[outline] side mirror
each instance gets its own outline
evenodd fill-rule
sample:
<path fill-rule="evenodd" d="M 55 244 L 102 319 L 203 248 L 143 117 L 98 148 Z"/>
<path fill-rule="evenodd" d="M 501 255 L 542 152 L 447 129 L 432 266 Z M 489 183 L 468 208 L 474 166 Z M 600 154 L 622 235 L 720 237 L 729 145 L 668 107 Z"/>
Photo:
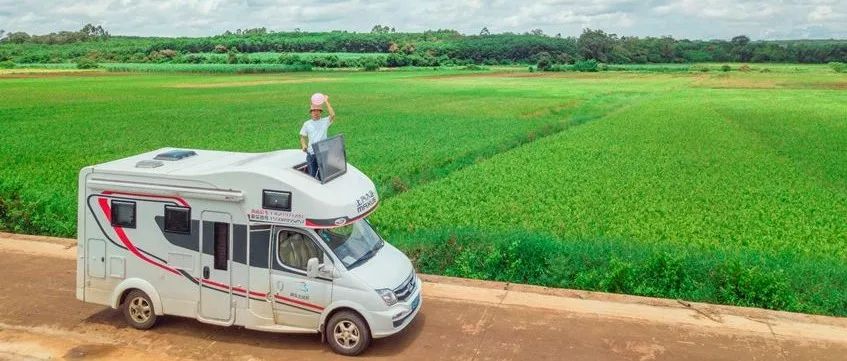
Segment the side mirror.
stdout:
<path fill-rule="evenodd" d="M 315 278 L 318 276 L 319 266 L 319 262 L 317 258 L 310 258 L 307 262 L 306 272 L 308 277 L 311 278 Z"/>
<path fill-rule="evenodd" d="M 340 276 L 340 272 L 335 268 L 334 264 L 330 262 L 326 262 L 323 266 L 320 267 L 320 274 L 325 277 L 334 279 L 335 278 L 339 278 Z"/>

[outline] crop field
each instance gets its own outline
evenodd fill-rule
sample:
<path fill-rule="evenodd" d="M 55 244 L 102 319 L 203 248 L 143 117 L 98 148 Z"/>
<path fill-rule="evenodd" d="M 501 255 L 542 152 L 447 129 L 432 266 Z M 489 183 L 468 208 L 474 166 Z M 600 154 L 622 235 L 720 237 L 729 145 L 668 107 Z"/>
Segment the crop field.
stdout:
<path fill-rule="evenodd" d="M 297 131 L 307 116 L 307 97 L 316 90 L 330 95 L 339 117 L 329 132 L 346 134 L 349 161 L 374 178 L 383 202 L 372 219 L 384 236 L 411 255 L 422 272 L 836 315 L 847 315 L 847 145 L 847 74 L 836 74 L 826 66 L 761 65 L 749 72 L 664 71 L 580 73 L 477 72 L 452 70 L 388 72 L 324 72 L 244 75 L 88 72 L 84 73 L 0 73 L 0 229 L 71 237 L 75 233 L 76 172 L 84 166 L 166 146 L 258 152 L 298 146 Z"/>
<path fill-rule="evenodd" d="M 339 52 L 327 53 L 329 52 L 287 52 L 283 53 L 279 52 L 258 52 L 254 53 L 249 53 L 249 57 L 258 59 L 265 62 L 277 59 L 281 56 L 297 56 L 306 59 L 317 57 L 335 56 L 341 59 L 350 59 L 366 57 L 371 57 L 386 56 L 386 53 L 361 53 Z M 195 55 L 207 57 L 221 57 L 221 59 L 226 59 L 227 54 L 213 53 L 190 53 Z"/>

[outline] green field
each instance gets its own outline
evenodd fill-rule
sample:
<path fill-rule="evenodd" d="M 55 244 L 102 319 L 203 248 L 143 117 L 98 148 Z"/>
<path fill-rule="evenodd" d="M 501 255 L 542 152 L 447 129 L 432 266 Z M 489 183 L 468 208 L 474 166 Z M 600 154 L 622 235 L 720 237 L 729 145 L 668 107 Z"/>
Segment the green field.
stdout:
<path fill-rule="evenodd" d="M 346 134 L 349 160 L 375 180 L 384 202 L 373 219 L 383 234 L 411 255 L 423 272 L 847 316 L 847 113 L 847 74 L 838 74 L 825 66 L 757 65 L 751 72 L 648 72 L 557 73 L 438 71 L 382 72 L 323 72 L 258 75 L 131 74 L 96 72 L 81 74 L 0 74 L 0 228 L 14 231 L 69 236 L 75 233 L 76 172 L 83 166 L 166 146 L 258 152 L 298 146 L 297 131 L 307 115 L 306 101 L 313 91 L 331 94 L 339 119 L 330 132 Z"/>

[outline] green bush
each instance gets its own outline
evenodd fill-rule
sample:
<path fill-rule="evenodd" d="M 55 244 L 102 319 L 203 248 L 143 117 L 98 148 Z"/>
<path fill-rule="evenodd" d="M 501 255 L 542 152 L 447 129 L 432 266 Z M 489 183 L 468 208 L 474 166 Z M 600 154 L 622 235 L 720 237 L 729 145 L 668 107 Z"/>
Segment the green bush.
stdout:
<path fill-rule="evenodd" d="M 0 182 L 0 231 L 30 234 L 49 234 L 68 237 L 74 236 L 75 222 L 62 221 L 63 212 L 57 209 L 54 202 L 59 198 L 57 194 L 47 195 L 40 199 L 24 199 L 21 195 L 21 187 L 13 187 Z"/>
<path fill-rule="evenodd" d="M 757 266 L 745 266 L 734 260 L 722 265 L 716 271 L 715 280 L 718 288 L 717 297 L 718 302 L 743 306 L 760 307 L 771 309 L 796 309 L 795 299 L 789 286 L 785 272 L 781 269 L 766 270 Z"/>
<path fill-rule="evenodd" d="M 378 62 L 374 59 L 364 59 L 362 63 L 362 68 L 366 71 L 375 71 L 379 70 L 379 66 Z"/>
<path fill-rule="evenodd" d="M 540 71 L 549 71 L 553 63 L 552 59 L 548 53 L 544 52 L 536 56 L 538 60 L 537 61 L 536 68 Z"/>
<path fill-rule="evenodd" d="M 722 72 L 727 72 L 731 71 L 731 69 L 730 65 L 726 64 L 722 65 L 721 68 L 720 68 Z"/>
<path fill-rule="evenodd" d="M 598 72 L 598 62 L 593 59 L 586 60 L 578 61 L 573 65 L 573 70 L 581 72 Z"/>
<path fill-rule="evenodd" d="M 837 62 L 831 62 L 827 64 L 831 67 L 829 68 L 833 69 L 836 72 L 840 73 L 844 73 L 847 72 L 847 63 Z"/>
<path fill-rule="evenodd" d="M 14 62 L 10 60 L 7 60 L 0 62 L 0 68 L 7 69 L 11 69 L 16 67 L 14 66 L 16 66 Z"/>
<path fill-rule="evenodd" d="M 710 71 L 710 68 L 708 66 L 701 64 L 695 64 L 697 65 L 693 65 L 690 69 L 691 71 L 700 72 L 706 72 Z"/>
<path fill-rule="evenodd" d="M 99 64 L 93 60 L 89 58 L 80 58 L 76 63 L 76 67 L 79 69 L 94 69 L 99 67 Z"/>

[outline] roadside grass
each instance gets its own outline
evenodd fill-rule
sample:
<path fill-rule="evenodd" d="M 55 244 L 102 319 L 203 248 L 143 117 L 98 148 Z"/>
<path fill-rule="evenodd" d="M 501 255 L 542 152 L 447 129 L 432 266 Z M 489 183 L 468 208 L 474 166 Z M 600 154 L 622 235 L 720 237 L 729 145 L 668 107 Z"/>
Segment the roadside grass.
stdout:
<path fill-rule="evenodd" d="M 516 230 L 503 233 L 494 233 L 473 229 L 459 229 L 443 230 L 429 229 L 421 232 L 404 233 L 393 238 L 394 243 L 409 255 L 420 272 L 555 287 L 627 294 L 817 314 L 847 316 L 847 270 L 842 259 L 823 256 L 811 257 L 790 252 L 770 252 L 747 249 L 713 249 L 677 244 L 644 244 L 626 240 L 591 237 L 563 239 L 549 234 Z"/>

